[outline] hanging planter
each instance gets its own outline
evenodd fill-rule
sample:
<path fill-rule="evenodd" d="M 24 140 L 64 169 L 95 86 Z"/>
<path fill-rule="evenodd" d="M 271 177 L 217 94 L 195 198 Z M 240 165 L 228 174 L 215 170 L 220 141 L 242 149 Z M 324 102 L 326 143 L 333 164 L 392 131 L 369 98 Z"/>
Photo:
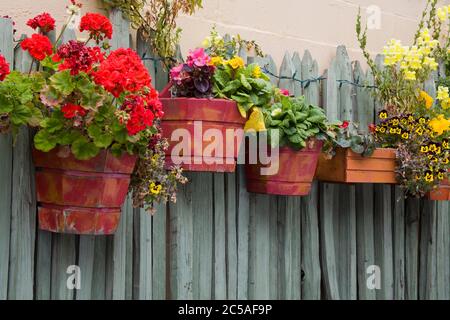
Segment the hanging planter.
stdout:
<path fill-rule="evenodd" d="M 344 183 L 364 183 L 387 184 L 397 184 L 395 171 L 396 163 L 395 149 L 379 148 L 375 149 L 371 156 L 364 157 L 348 148 L 336 148 L 336 154 L 332 159 L 328 159 L 323 155 L 320 156 L 318 168 L 316 176 L 318 180 L 327 182 Z"/>
<path fill-rule="evenodd" d="M 429 193 L 428 198 L 429 200 L 438 201 L 450 201 L 450 184 L 447 182 L 441 182 L 438 188 L 434 190 Z"/>
<path fill-rule="evenodd" d="M 114 233 L 120 221 L 121 209 L 128 191 L 130 176 L 133 171 L 137 158 L 126 154 L 117 159 L 107 150 L 102 151 L 95 157 L 87 161 L 77 160 L 71 152 L 58 148 L 46 153 L 33 149 L 33 158 L 36 169 L 36 188 L 38 205 L 39 229 L 53 232 L 64 233 L 99 235 L 108 235 Z"/>
<path fill-rule="evenodd" d="M 236 168 L 236 162 L 243 136 L 241 132 L 246 121 L 239 112 L 235 101 L 223 99 L 195 98 L 170 98 L 170 83 L 161 94 L 160 99 L 163 105 L 164 117 L 161 126 L 163 134 L 169 141 L 170 145 L 166 153 L 166 167 L 171 168 L 174 164 L 179 165 L 186 171 L 221 172 L 234 172 Z M 175 137 L 179 136 L 174 132 L 183 128 L 189 141 L 186 145 L 188 150 L 172 153 L 182 141 L 174 141 Z M 213 141 L 203 136 L 209 132 L 214 134 Z M 217 145 L 215 149 L 211 147 L 212 143 Z M 216 138 L 223 141 L 215 141 Z"/>
<path fill-rule="evenodd" d="M 279 149 L 279 158 L 274 160 L 279 162 L 266 165 L 262 164 L 258 158 L 258 163 L 254 164 L 246 164 L 245 168 L 246 172 L 247 187 L 247 191 L 253 193 L 295 196 L 305 196 L 310 193 L 311 187 L 317 167 L 319 157 L 323 142 L 316 140 L 311 140 L 304 149 L 297 151 L 289 147 L 284 147 Z M 271 166 L 278 167 L 278 173 L 271 175 L 263 175 L 262 170 Z"/>

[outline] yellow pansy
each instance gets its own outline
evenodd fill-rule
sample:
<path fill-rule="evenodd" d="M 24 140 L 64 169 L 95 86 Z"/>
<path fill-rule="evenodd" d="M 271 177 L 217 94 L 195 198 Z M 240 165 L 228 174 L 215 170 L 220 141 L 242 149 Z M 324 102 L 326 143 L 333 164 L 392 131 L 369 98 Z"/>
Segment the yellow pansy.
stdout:
<path fill-rule="evenodd" d="M 253 77 L 256 78 L 260 78 L 262 73 L 261 70 L 260 66 L 258 65 L 256 65 L 253 70 Z"/>
<path fill-rule="evenodd" d="M 430 128 L 439 136 L 443 134 L 446 131 L 450 130 L 450 120 L 446 119 L 442 113 L 441 115 L 440 115 L 436 118 L 432 119 L 429 123 Z"/>
<path fill-rule="evenodd" d="M 157 195 L 161 192 L 162 186 L 161 184 L 157 184 L 154 182 L 152 182 L 149 187 L 149 191 L 153 194 Z"/>
<path fill-rule="evenodd" d="M 244 61 L 241 57 L 235 56 L 235 57 L 229 60 L 228 63 L 233 69 L 243 68 L 245 65 Z"/>
<path fill-rule="evenodd" d="M 260 132 L 261 131 L 266 131 L 266 130 L 263 113 L 260 109 L 255 107 L 252 111 L 248 120 L 245 125 L 244 130 L 245 132 L 252 131 Z"/>
<path fill-rule="evenodd" d="M 425 176 L 425 181 L 428 182 L 432 182 L 434 181 L 434 177 L 433 173 L 429 172 L 427 172 Z"/>
<path fill-rule="evenodd" d="M 223 58 L 219 56 L 213 56 L 215 57 L 211 57 L 211 59 L 210 64 L 216 66 L 222 65 L 224 62 Z"/>

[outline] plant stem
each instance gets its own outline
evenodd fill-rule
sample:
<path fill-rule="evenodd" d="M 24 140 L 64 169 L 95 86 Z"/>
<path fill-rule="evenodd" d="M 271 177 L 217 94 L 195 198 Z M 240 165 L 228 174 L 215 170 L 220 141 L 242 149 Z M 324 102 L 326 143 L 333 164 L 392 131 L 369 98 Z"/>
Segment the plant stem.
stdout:
<path fill-rule="evenodd" d="M 34 63 L 34 61 L 36 60 L 32 59 L 29 70 L 28 74 L 30 75 L 32 71 Z"/>
<path fill-rule="evenodd" d="M 60 40 L 61 40 L 62 36 L 66 30 L 68 26 L 68 25 L 74 16 L 74 14 L 72 13 L 65 24 L 64 25 L 55 43 L 55 47 L 57 47 Z"/>

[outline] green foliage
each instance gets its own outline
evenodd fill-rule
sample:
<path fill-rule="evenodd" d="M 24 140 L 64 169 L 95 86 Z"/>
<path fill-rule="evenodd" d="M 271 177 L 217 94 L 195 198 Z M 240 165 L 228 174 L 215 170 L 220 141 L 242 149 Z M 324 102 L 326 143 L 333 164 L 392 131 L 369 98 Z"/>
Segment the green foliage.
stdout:
<path fill-rule="evenodd" d="M 277 130 L 279 139 L 271 139 L 270 143 L 272 147 L 279 145 L 280 147 L 287 146 L 297 149 L 301 149 L 307 147 L 307 141 L 315 137 L 319 139 L 325 139 L 327 128 L 327 118 L 323 110 L 319 107 L 307 104 L 303 96 L 297 97 L 291 97 L 280 95 L 277 99 L 278 101 L 269 108 L 263 109 L 264 118 L 269 137 L 277 137 L 270 131 Z"/>
<path fill-rule="evenodd" d="M 38 75 L 27 75 L 14 71 L 3 81 L 0 84 L 0 127 L 3 132 L 10 130 L 12 130 L 13 134 L 16 134 L 19 128 L 24 125 L 37 126 L 43 118 L 40 109 L 35 106 L 39 105 L 38 100 L 38 92 L 42 87 L 45 81 Z"/>
<path fill-rule="evenodd" d="M 240 111 L 243 117 L 246 117 L 249 110 L 254 107 L 264 108 L 271 102 L 275 89 L 265 74 L 261 73 L 260 67 L 256 64 L 251 64 L 243 68 L 243 62 L 241 67 L 234 69 L 230 63 L 225 63 L 219 66 L 218 67 L 214 75 L 214 93 L 216 97 L 221 98 L 234 99 L 237 103 Z M 241 58 L 233 58 L 237 59 Z"/>

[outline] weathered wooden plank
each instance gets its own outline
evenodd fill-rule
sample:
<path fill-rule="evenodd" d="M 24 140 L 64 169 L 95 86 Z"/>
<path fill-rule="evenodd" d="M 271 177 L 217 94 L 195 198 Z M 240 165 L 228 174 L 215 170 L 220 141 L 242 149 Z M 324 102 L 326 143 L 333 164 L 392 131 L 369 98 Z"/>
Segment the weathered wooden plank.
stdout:
<path fill-rule="evenodd" d="M 153 244 L 152 239 L 152 215 L 144 209 L 137 209 L 136 212 L 137 216 L 135 220 L 137 223 L 135 232 L 136 246 L 138 257 L 135 261 L 138 267 L 137 271 L 138 281 L 138 297 L 134 297 L 141 300 L 152 300 L 153 296 L 153 285 L 152 281 L 153 277 L 152 268 L 153 259 L 152 248 Z M 155 214 L 160 214 L 163 212 L 158 212 Z"/>
<path fill-rule="evenodd" d="M 405 206 L 404 195 L 400 187 L 396 186 L 394 189 L 394 196 L 393 203 L 394 201 L 393 216 L 393 248 L 394 270 L 393 268 L 394 276 L 394 300 L 405 300 Z"/>
<path fill-rule="evenodd" d="M 450 222 L 449 203 L 446 201 L 441 201 L 436 204 L 438 208 L 436 226 L 437 224 L 436 245 L 436 271 L 437 275 L 436 278 L 437 294 L 436 298 L 440 300 L 450 300 Z"/>
<path fill-rule="evenodd" d="M 80 236 L 79 239 L 78 262 L 81 272 L 81 289 L 76 291 L 76 300 L 92 300 L 92 291 L 93 279 L 98 275 L 94 271 L 95 240 L 95 236 Z"/>
<path fill-rule="evenodd" d="M 193 298 L 202 300 L 211 299 L 212 292 L 213 249 L 213 216 L 214 212 L 213 207 L 213 198 L 212 194 L 213 188 L 213 173 L 196 173 L 191 182 L 191 185 L 194 191 L 192 195 L 193 247 Z"/>
<path fill-rule="evenodd" d="M 339 186 L 339 219 L 338 223 L 339 227 L 337 243 L 337 253 L 339 257 L 338 264 L 338 275 L 340 294 L 340 298 L 348 300 L 355 300 L 357 297 L 356 262 L 356 219 L 355 196 L 355 186 L 349 185 Z M 335 84 L 338 85 L 340 118 L 343 120 L 353 120 L 353 87 L 346 84 Z M 339 80 L 343 80 L 352 81 L 353 79 L 351 64 L 345 46 L 338 46 L 336 56 L 336 61 L 338 68 Z"/>
<path fill-rule="evenodd" d="M 311 74 L 305 75 L 303 74 L 303 70 L 302 61 L 298 52 L 294 52 L 293 56 L 292 57 L 292 65 L 294 69 L 295 79 L 301 79 L 305 78 Z M 294 81 L 293 84 L 293 89 L 292 94 L 296 96 L 301 96 L 303 93 L 303 88 L 302 83 L 298 82 L 299 81 Z M 310 54 L 307 50 L 304 55 L 308 54 L 311 61 L 312 63 L 312 59 Z M 308 71 L 310 70 L 305 70 Z"/>
<path fill-rule="evenodd" d="M 358 295 L 358 298 L 364 300 L 376 300 L 376 291 L 368 288 L 366 283 L 367 277 L 367 268 L 375 264 L 374 253 L 374 240 L 373 217 L 374 212 L 373 185 L 356 185 L 356 200 L 357 256 Z M 373 123 L 374 117 L 374 102 L 370 91 L 364 88 L 356 88 L 355 95 L 354 115 L 363 132 L 367 132 L 367 128 L 368 124 Z M 354 79 L 358 79 L 360 84 L 366 81 L 369 85 L 373 83 L 373 78 L 370 73 L 366 77 L 360 65 L 357 61 L 354 68 Z"/>
<path fill-rule="evenodd" d="M 13 159 L 11 219 L 10 254 L 8 298 L 17 300 L 33 298 L 34 245 L 35 239 L 35 225 L 32 221 L 36 219 L 36 203 L 34 189 L 31 184 L 34 183 L 31 156 L 31 142 L 28 128 L 21 128 L 17 137 L 13 152 Z M 15 62 L 14 66 L 16 70 L 25 71 L 25 66 L 28 73 L 32 58 L 19 47 L 15 52 Z"/>
<path fill-rule="evenodd" d="M 249 259 L 249 299 L 270 299 L 270 245 L 270 214 L 274 214 L 270 209 L 271 200 L 269 196 L 254 194 L 250 194 L 250 220 Z"/>
<path fill-rule="evenodd" d="M 39 300 L 49 300 L 51 297 L 51 282 L 52 260 L 52 235 L 50 232 L 42 231 L 38 230 L 36 235 L 37 241 L 36 247 L 35 286 L 35 298 Z"/>
<path fill-rule="evenodd" d="M 195 178 L 194 174 L 186 173 L 186 177 L 190 180 L 188 184 L 180 188 L 177 197 L 177 203 L 170 205 L 171 253 L 171 279 L 170 283 L 171 299 L 193 299 L 193 221 L 192 198 L 195 191 L 193 187 L 192 182 Z"/>
<path fill-rule="evenodd" d="M 301 245 L 301 258 L 302 268 L 305 274 L 302 284 L 302 299 L 311 300 L 319 300 L 321 297 L 321 272 L 319 246 L 319 228 L 318 215 L 319 187 L 317 182 L 313 182 L 310 195 L 302 198 L 301 203 Z M 310 79 L 318 77 L 318 65 L 316 61 L 312 59 L 310 52 L 306 50 L 301 63 L 301 75 L 303 80 Z M 320 105 L 320 82 L 311 82 L 303 91 L 306 101 L 315 105 Z M 299 75 L 296 59 L 296 55 L 294 54 L 293 62 Z"/>
<path fill-rule="evenodd" d="M 11 136 L 2 134 L 0 137 L 0 151 L 1 155 L 0 160 L 0 244 L 0 300 L 6 300 L 8 292 L 9 253 L 10 239 L 10 233 L 12 189 L 11 183 L 12 175 L 12 143 Z M 9 63 L 12 70 L 14 62 L 13 41 L 13 28 L 11 19 L 0 18 L 0 51 Z"/>
<path fill-rule="evenodd" d="M 153 231 L 152 236 L 152 293 L 152 299 L 157 300 L 161 300 L 166 299 L 167 295 L 166 291 L 167 289 L 166 284 L 169 275 L 166 268 L 168 263 L 166 254 L 167 254 L 168 237 L 167 232 L 167 204 L 161 204 L 157 206 L 157 211 L 152 220 L 152 227 Z"/>
<path fill-rule="evenodd" d="M 260 239 L 259 242 L 267 241 L 269 248 L 269 266 L 268 264 L 269 272 L 269 292 L 268 299 L 274 300 L 279 299 L 282 294 L 284 294 L 283 287 L 283 276 L 283 270 L 281 266 L 284 260 L 288 260 L 290 265 L 290 255 L 284 255 L 284 242 L 283 240 L 284 230 L 282 226 L 286 219 L 286 212 L 280 212 L 278 205 L 282 197 L 276 196 L 265 196 L 268 197 L 270 202 L 269 211 L 269 237 L 265 239 Z M 257 227 L 256 232 L 260 232 L 260 227 Z M 300 231 L 300 227 L 296 230 Z"/>
<path fill-rule="evenodd" d="M 237 205 L 237 249 L 238 247 L 237 256 L 237 299 L 249 299 L 249 251 L 250 247 L 249 243 L 250 239 L 250 197 L 246 189 L 245 171 L 243 165 L 237 165 L 237 190 L 238 194 Z"/>
<path fill-rule="evenodd" d="M 293 75 L 296 74 L 296 70 L 292 62 L 291 55 L 287 52 L 286 52 L 282 61 L 282 63 L 280 69 L 280 75 L 279 86 L 281 89 L 285 89 L 292 93 L 294 92 L 294 82 L 292 79 Z"/>
<path fill-rule="evenodd" d="M 225 176 L 226 203 L 226 231 L 227 237 L 226 241 L 227 247 L 227 299 L 232 300 L 237 299 L 238 275 L 238 228 L 237 224 L 239 212 L 237 210 L 237 195 L 236 184 L 237 174 L 232 173 Z"/>
<path fill-rule="evenodd" d="M 437 295 L 436 278 L 436 234 L 437 230 L 436 223 L 437 220 L 436 215 L 436 207 L 434 202 L 425 200 L 422 201 L 421 220 L 420 254 L 419 285 L 419 299 L 423 300 L 436 299 Z"/>
<path fill-rule="evenodd" d="M 321 262 L 324 290 L 323 296 L 328 299 L 338 300 L 340 296 L 337 275 L 336 252 L 334 236 L 334 217 L 338 212 L 337 208 L 338 194 L 339 187 L 336 185 L 324 183 L 320 185 L 321 200 L 320 207 L 320 232 Z M 339 76 L 339 69 L 335 58 L 331 60 L 330 68 L 325 72 L 326 79 L 323 83 L 323 92 L 324 106 L 327 116 L 331 121 L 339 119 L 339 98 L 338 89 L 336 82 Z"/>
<path fill-rule="evenodd" d="M 104 300 L 106 297 L 106 273 L 107 275 L 106 261 L 107 245 L 108 239 L 105 237 L 96 237 L 94 247 L 94 254 L 93 275 L 91 287 L 91 300 Z"/>
<path fill-rule="evenodd" d="M 405 220 L 405 299 L 410 300 L 418 300 L 418 284 L 419 262 L 419 250 L 420 228 L 420 202 L 416 199 L 409 199 L 406 201 Z"/>
<path fill-rule="evenodd" d="M 67 283 L 68 277 L 72 274 L 67 274 L 69 266 L 73 266 L 76 265 L 76 254 L 75 247 L 76 237 L 75 235 L 61 234 L 53 234 L 52 251 L 51 286 L 51 300 L 72 300 L 74 297 L 75 290 L 68 288 Z M 83 271 L 80 275 L 83 276 Z"/>
<path fill-rule="evenodd" d="M 226 214 L 225 197 L 226 199 L 225 190 L 225 177 L 223 173 L 215 173 L 213 178 L 214 180 L 214 244 L 214 299 L 222 300 L 227 298 L 227 282 L 226 253 L 227 241 L 226 232 Z"/>

